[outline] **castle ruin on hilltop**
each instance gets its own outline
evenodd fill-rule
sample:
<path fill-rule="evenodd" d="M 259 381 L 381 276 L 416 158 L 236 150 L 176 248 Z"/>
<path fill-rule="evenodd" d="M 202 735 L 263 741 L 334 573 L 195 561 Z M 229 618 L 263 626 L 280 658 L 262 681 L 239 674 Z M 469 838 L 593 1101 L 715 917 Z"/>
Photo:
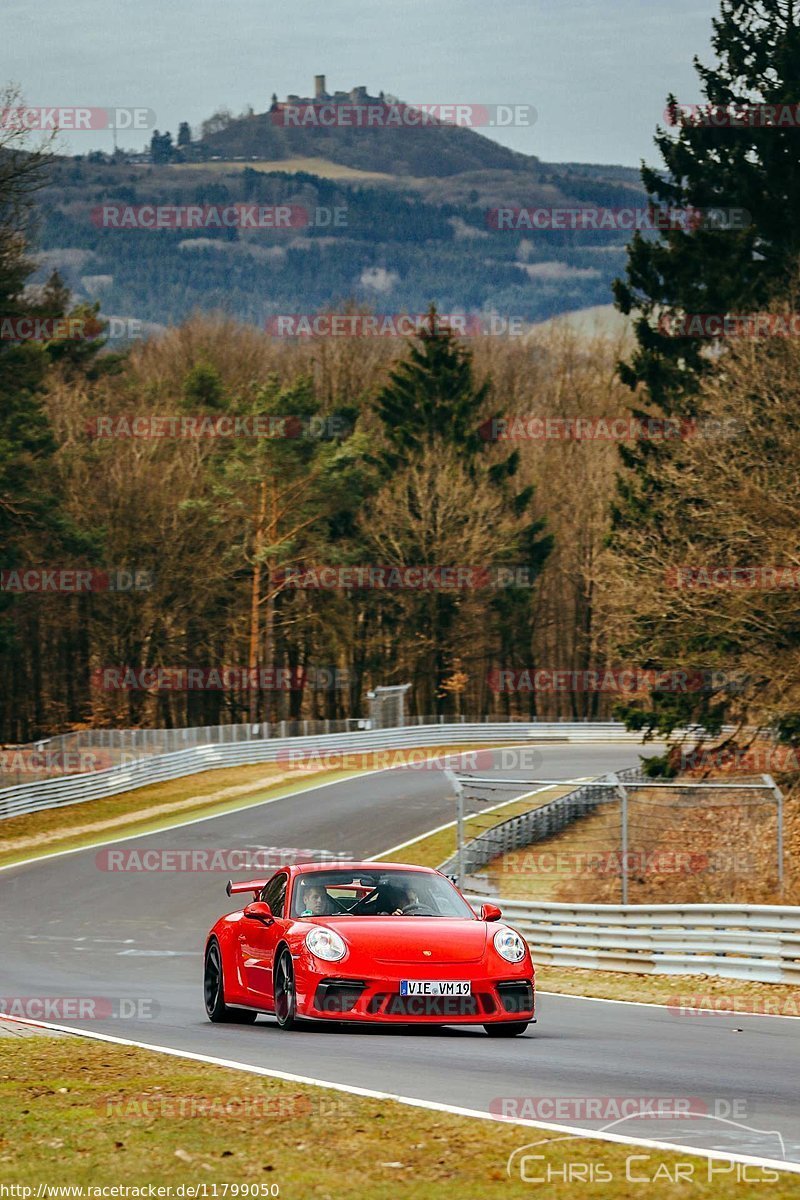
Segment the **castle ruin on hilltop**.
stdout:
<path fill-rule="evenodd" d="M 377 97 L 368 95 L 366 86 L 358 86 L 348 91 L 337 91 L 331 94 L 326 91 L 326 78 L 324 74 L 314 75 L 314 97 L 303 97 L 293 94 L 288 94 L 285 101 L 278 101 L 277 95 L 273 93 L 270 112 L 279 111 L 284 104 L 298 107 L 310 105 L 329 104 L 346 104 L 359 105 L 382 104 L 388 99 L 382 90 Z"/>

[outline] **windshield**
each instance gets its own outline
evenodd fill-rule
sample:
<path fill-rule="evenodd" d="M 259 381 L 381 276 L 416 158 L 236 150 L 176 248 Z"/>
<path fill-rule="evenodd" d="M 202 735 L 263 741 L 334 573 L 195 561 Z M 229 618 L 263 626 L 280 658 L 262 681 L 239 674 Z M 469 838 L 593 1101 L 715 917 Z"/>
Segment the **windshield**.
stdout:
<path fill-rule="evenodd" d="M 295 880 L 292 898 L 292 916 L 299 917 L 346 915 L 364 917 L 394 915 L 449 917 L 476 919 L 473 911 L 451 883 L 442 876 L 413 871 L 369 872 L 330 870 L 302 874 Z"/>

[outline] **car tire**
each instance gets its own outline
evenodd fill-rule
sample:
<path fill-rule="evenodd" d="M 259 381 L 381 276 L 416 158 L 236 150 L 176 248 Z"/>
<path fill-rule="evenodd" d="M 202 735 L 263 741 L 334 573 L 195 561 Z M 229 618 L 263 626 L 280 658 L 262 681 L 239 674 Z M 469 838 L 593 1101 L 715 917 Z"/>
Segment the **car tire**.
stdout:
<path fill-rule="evenodd" d="M 274 972 L 274 1002 L 275 1014 L 279 1028 L 285 1030 L 290 1030 L 296 1026 L 297 1022 L 296 992 L 292 959 L 288 949 L 283 948 L 276 961 Z"/>
<path fill-rule="evenodd" d="M 224 984 L 221 949 L 216 939 L 212 939 L 207 948 L 204 963 L 204 999 L 207 1016 L 212 1023 L 230 1023 L 253 1024 L 259 1014 L 253 1010 L 231 1008 L 224 1002 Z"/>
<path fill-rule="evenodd" d="M 493 1038 L 518 1036 L 524 1033 L 528 1026 L 529 1021 L 521 1021 L 519 1022 L 507 1022 L 492 1024 L 485 1024 L 484 1028 L 488 1036 Z"/>

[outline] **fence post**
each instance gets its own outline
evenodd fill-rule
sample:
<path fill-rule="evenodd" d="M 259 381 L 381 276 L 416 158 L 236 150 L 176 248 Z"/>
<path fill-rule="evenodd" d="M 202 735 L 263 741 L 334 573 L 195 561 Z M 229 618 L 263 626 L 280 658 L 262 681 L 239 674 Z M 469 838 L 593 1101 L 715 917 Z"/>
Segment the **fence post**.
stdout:
<path fill-rule="evenodd" d="M 617 774 L 611 774 L 608 779 L 615 783 L 621 799 L 621 868 L 622 904 L 627 906 L 628 900 L 628 791 L 622 784 Z"/>
<path fill-rule="evenodd" d="M 464 819 L 463 788 L 461 783 L 452 770 L 448 768 L 444 772 L 445 777 L 454 789 L 456 801 L 456 825 L 457 841 L 456 866 L 459 889 L 464 887 L 464 859 L 463 855 L 464 845 Z"/>
<path fill-rule="evenodd" d="M 763 774 L 762 777 L 775 796 L 777 807 L 777 853 L 778 887 L 779 896 L 783 897 L 784 879 L 784 839 L 783 816 L 783 793 L 777 785 L 771 775 Z"/>

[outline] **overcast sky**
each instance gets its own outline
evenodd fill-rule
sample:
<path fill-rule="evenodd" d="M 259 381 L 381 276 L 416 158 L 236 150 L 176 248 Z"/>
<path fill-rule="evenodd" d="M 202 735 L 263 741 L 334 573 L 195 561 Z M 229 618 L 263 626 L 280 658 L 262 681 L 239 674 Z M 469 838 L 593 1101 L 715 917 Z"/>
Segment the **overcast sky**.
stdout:
<path fill-rule="evenodd" d="M 175 132 L 181 119 L 195 126 L 217 108 L 266 110 L 271 93 L 309 95 L 314 73 L 326 73 L 329 91 L 364 84 L 373 95 L 382 89 L 411 102 L 532 104 L 539 114 L 535 126 L 493 134 L 501 142 L 549 161 L 638 164 L 642 156 L 654 162 L 652 136 L 670 90 L 686 103 L 699 99 L 692 57 L 710 60 L 710 18 L 719 10 L 717 0 L 443 0 L 291 0 L 48 0 L 0 0 L 0 83 L 18 82 L 28 103 L 38 105 L 132 105 L 155 110 L 159 129 Z M 110 133 L 82 133 L 62 142 L 67 152 L 111 148 Z M 141 135 L 119 144 L 141 146 Z"/>

